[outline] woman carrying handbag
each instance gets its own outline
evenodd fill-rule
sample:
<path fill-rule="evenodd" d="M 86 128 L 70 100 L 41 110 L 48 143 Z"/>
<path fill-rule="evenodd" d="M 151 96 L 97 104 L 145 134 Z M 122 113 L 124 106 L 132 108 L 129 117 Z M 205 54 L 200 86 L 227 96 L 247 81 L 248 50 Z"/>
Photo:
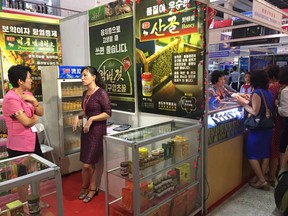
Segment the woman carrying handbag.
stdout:
<path fill-rule="evenodd" d="M 269 128 L 257 128 L 257 130 L 248 130 L 248 136 L 246 146 L 246 155 L 249 161 L 250 165 L 254 172 L 256 176 L 255 181 L 250 181 L 250 186 L 259 189 L 269 190 L 270 187 L 266 180 L 264 175 L 268 169 L 270 153 L 270 148 L 272 137 L 272 133 L 273 127 Z M 273 113 L 273 96 L 270 90 L 268 90 L 269 85 L 269 81 L 267 73 L 263 70 L 257 70 L 251 72 L 251 85 L 253 86 L 254 90 L 247 105 L 247 101 L 240 97 L 237 98 L 238 103 L 243 106 L 247 115 L 262 116 L 266 116 L 266 109 L 263 97 L 265 97 L 267 108 Z"/>

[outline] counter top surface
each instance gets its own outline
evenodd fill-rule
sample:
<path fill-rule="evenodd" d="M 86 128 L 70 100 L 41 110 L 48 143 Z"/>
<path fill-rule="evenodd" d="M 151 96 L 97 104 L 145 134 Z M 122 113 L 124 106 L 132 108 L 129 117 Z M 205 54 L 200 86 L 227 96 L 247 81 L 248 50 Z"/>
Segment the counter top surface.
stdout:
<path fill-rule="evenodd" d="M 221 100 L 223 101 L 219 102 L 218 101 L 213 103 L 209 102 L 209 105 L 208 110 L 209 108 L 208 114 L 212 114 L 217 112 L 220 111 L 229 110 L 229 109 L 241 107 L 236 101 L 234 98 L 228 98 L 230 99 Z"/>

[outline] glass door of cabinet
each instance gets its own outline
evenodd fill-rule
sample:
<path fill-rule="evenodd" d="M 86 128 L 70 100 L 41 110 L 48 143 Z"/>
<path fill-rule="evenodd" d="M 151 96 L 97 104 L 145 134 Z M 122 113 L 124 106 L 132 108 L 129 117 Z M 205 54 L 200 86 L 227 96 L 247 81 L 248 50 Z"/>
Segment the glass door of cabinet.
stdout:
<path fill-rule="evenodd" d="M 63 119 L 59 124 L 63 126 L 60 132 L 62 139 L 64 151 L 64 156 L 71 154 L 76 153 L 80 151 L 80 141 L 81 129 L 77 129 L 74 133 L 72 129 L 73 121 L 74 117 L 82 110 L 81 104 L 82 100 L 83 87 L 82 83 L 80 79 L 64 79 L 59 81 L 60 92 L 59 97 L 60 119 Z"/>

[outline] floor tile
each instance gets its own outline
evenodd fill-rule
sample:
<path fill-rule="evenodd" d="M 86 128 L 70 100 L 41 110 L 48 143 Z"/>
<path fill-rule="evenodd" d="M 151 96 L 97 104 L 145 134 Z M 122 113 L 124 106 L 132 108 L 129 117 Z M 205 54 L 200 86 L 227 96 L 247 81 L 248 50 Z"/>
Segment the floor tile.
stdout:
<path fill-rule="evenodd" d="M 270 191 L 266 191 L 252 188 L 248 185 L 246 185 L 242 188 L 231 197 L 227 200 L 221 205 L 206 216 L 209 216 L 248 216 L 281 216 L 280 212 L 275 208 L 274 195 L 274 188 L 270 187 Z"/>

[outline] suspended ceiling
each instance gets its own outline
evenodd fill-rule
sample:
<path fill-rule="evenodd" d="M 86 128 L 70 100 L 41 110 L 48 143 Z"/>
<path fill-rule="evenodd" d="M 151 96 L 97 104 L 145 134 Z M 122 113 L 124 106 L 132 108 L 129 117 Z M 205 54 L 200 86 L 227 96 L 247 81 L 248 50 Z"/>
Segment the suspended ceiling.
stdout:
<path fill-rule="evenodd" d="M 235 1 L 233 5 L 233 10 L 240 13 L 250 11 L 252 11 L 252 8 L 253 0 L 210 0 L 212 3 L 217 4 L 218 4 L 224 7 L 224 3 L 230 1 L 228 2 L 232 2 Z M 288 0 L 264 0 L 267 2 L 281 9 L 288 9 Z M 218 11 L 216 17 L 216 19 L 220 19 L 223 18 L 223 13 Z"/>

